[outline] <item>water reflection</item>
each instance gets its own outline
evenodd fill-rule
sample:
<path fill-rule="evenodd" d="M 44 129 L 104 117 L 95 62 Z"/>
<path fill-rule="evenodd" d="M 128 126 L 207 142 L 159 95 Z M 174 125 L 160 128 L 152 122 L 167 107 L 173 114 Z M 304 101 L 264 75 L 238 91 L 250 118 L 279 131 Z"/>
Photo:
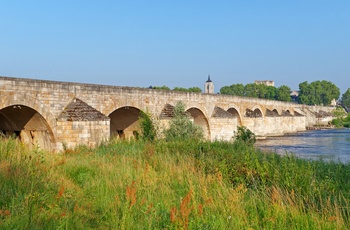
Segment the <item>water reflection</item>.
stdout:
<path fill-rule="evenodd" d="M 265 140 L 257 140 L 256 146 L 263 150 L 273 151 L 280 154 L 284 154 L 292 152 L 297 156 L 308 159 L 322 159 L 326 161 L 340 161 L 346 163 L 350 163 L 350 129 L 337 129 L 335 130 L 321 130 L 301 132 L 296 134 L 289 135 L 280 137 L 272 137 Z"/>

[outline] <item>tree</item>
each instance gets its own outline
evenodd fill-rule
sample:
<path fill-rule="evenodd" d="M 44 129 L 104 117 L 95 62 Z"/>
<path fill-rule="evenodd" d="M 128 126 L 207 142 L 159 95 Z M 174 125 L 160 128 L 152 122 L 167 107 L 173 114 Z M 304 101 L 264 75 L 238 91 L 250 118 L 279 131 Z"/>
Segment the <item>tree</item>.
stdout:
<path fill-rule="evenodd" d="M 340 93 L 340 89 L 331 82 L 323 80 L 324 81 L 316 81 L 309 84 L 306 80 L 305 82 L 299 84 L 299 103 L 303 104 L 312 105 L 330 105 L 332 100 L 334 99 L 338 100 Z"/>
<path fill-rule="evenodd" d="M 350 108 L 350 88 L 348 88 L 346 92 L 342 95 L 341 100 L 342 105 L 346 108 L 348 108 L 346 109 Z"/>
<path fill-rule="evenodd" d="M 191 121 L 190 116 L 186 111 L 185 113 L 185 105 L 181 102 L 179 102 L 175 105 L 174 110 L 174 116 L 170 122 L 170 127 L 164 131 L 165 137 L 167 141 L 176 140 L 200 139 L 204 138 L 203 137 L 203 132 L 202 128 L 196 125 Z"/>
<path fill-rule="evenodd" d="M 286 86 L 287 85 L 283 85 L 277 88 L 276 99 L 280 101 L 284 101 L 289 102 L 291 101 L 291 97 L 290 94 L 291 90 L 290 87 Z"/>
<path fill-rule="evenodd" d="M 164 85 L 162 86 L 154 86 L 151 88 L 155 89 L 166 90 L 170 90 L 170 88 Z"/>
<path fill-rule="evenodd" d="M 259 98 L 261 98 L 266 99 L 267 97 L 267 91 L 268 93 L 267 85 L 261 84 L 256 84 L 257 96 Z"/>
<path fill-rule="evenodd" d="M 224 94 L 238 96 L 244 96 L 245 94 L 245 88 L 243 84 L 233 84 L 229 86 L 225 86 L 220 89 L 220 94 Z"/>
<path fill-rule="evenodd" d="M 190 92 L 195 92 L 199 93 L 202 92 L 201 88 L 197 87 L 191 87 L 187 90 Z"/>
<path fill-rule="evenodd" d="M 184 92 L 188 92 L 188 89 L 186 88 L 178 87 L 174 87 L 173 90 L 176 91 Z"/>
<path fill-rule="evenodd" d="M 178 87 L 174 87 L 173 91 L 174 89 L 174 91 L 189 92 L 195 92 L 199 93 L 203 91 L 198 87 L 191 87 L 187 89 L 188 88 Z"/>
<path fill-rule="evenodd" d="M 277 99 L 278 101 L 277 96 L 277 88 L 273 86 L 267 86 L 266 90 L 267 89 L 265 96 L 266 99 L 275 100 Z"/>
<path fill-rule="evenodd" d="M 250 84 L 245 85 L 244 89 L 245 91 L 245 95 L 243 96 L 249 97 L 253 97 L 257 98 L 258 96 L 258 85 L 254 83 L 250 83 Z"/>

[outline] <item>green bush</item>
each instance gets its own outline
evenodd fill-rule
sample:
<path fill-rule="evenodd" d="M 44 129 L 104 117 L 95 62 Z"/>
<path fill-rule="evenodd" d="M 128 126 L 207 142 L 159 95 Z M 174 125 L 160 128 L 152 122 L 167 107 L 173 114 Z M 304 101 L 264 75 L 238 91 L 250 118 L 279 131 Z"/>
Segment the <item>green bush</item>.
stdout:
<path fill-rule="evenodd" d="M 141 131 L 141 137 L 143 140 L 154 141 L 157 135 L 157 130 L 155 125 L 152 119 L 150 114 L 146 112 L 141 111 L 140 114 L 139 123 Z"/>
<path fill-rule="evenodd" d="M 332 123 L 335 127 L 339 127 L 338 128 L 343 126 L 342 121 L 339 119 L 334 119 L 333 118 Z"/>
<path fill-rule="evenodd" d="M 173 118 L 170 122 L 170 127 L 164 131 L 164 134 L 167 141 L 174 140 L 181 140 L 194 139 L 198 140 L 203 139 L 203 132 L 202 128 L 196 125 L 191 121 L 190 116 L 186 111 L 185 113 L 185 106 L 182 102 L 178 102 L 174 108 L 174 116 Z"/>
<path fill-rule="evenodd" d="M 237 131 L 235 131 L 235 141 L 240 141 L 245 143 L 249 145 L 253 145 L 256 141 L 256 137 L 254 133 L 250 130 L 244 126 L 238 126 L 237 129 Z"/>

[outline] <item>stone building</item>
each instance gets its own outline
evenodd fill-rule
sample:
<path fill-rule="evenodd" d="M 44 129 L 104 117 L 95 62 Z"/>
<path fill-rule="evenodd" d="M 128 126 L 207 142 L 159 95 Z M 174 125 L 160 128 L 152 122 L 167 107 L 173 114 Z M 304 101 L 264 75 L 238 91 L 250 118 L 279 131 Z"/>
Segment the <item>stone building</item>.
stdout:
<path fill-rule="evenodd" d="M 268 80 L 258 81 L 260 80 L 255 80 L 254 83 L 257 84 L 262 84 L 268 86 L 274 86 L 274 81 Z"/>
<path fill-rule="evenodd" d="M 207 94 L 214 94 L 214 83 L 211 81 L 210 76 L 211 75 L 208 75 L 208 79 L 205 84 L 204 87 L 204 93 Z"/>

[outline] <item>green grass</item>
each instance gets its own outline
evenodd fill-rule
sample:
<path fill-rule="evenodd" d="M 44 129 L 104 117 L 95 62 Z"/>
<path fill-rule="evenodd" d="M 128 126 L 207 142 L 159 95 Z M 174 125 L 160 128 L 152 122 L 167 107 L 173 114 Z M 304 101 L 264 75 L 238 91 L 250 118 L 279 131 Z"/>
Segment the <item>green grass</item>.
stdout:
<path fill-rule="evenodd" d="M 221 142 L 178 141 L 169 142 L 157 141 L 150 143 L 141 141 L 133 142 L 112 142 L 93 149 L 83 146 L 57 154 L 28 149 L 13 139 L 0 139 L 0 229 L 196 229 L 349 229 L 350 166 L 346 164 L 302 160 L 291 155 L 285 156 L 261 152 L 240 142 L 233 143 Z"/>

